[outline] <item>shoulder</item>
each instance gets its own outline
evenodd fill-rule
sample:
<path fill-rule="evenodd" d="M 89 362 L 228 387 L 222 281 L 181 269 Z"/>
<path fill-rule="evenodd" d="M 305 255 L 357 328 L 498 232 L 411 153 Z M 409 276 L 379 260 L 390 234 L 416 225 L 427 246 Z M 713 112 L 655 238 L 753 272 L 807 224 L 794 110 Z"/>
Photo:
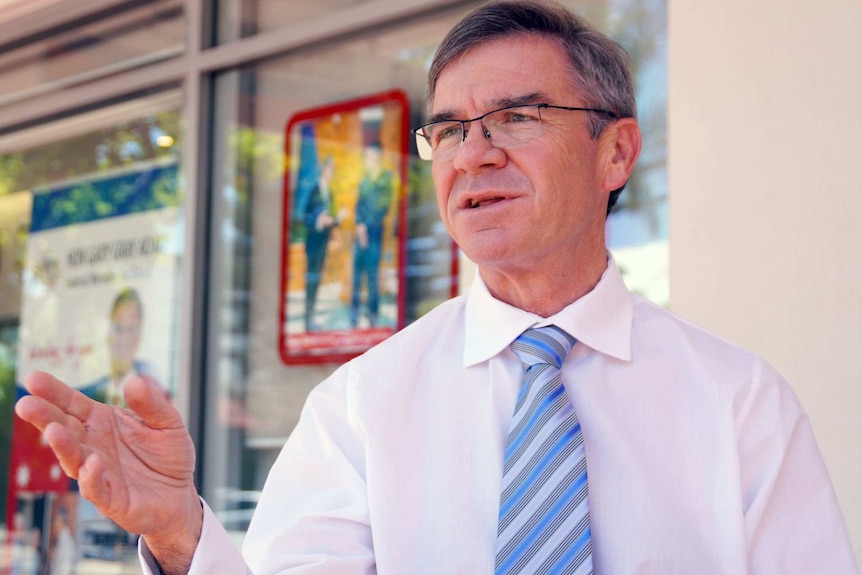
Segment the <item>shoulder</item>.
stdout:
<path fill-rule="evenodd" d="M 355 367 L 363 367 L 367 365 L 379 366 L 379 362 L 394 363 L 406 363 L 405 360 L 418 361 L 444 346 L 448 354 L 455 355 L 457 349 L 463 350 L 465 296 L 458 296 L 440 304 L 412 323 L 352 361 Z"/>
<path fill-rule="evenodd" d="M 343 365 L 337 372 L 348 395 L 361 396 L 370 400 L 382 400 L 387 397 L 392 398 L 424 384 L 431 374 L 439 373 L 441 365 L 460 365 L 463 356 L 464 326 L 464 296 L 442 303 L 420 318 L 367 351 Z"/>
<path fill-rule="evenodd" d="M 667 353 L 681 359 L 691 359 L 696 358 L 734 363 L 739 362 L 749 364 L 757 359 L 751 352 L 732 342 L 639 296 L 633 296 L 633 328 L 632 332 L 633 346 L 637 345 L 642 352 Z"/>
<path fill-rule="evenodd" d="M 324 406 L 339 406 L 337 410 L 344 410 L 347 420 L 358 429 L 360 420 L 369 421 L 368 413 L 381 413 L 386 407 L 417 398 L 415 391 L 440 375 L 441 362 L 451 365 L 460 365 L 463 354 L 464 328 L 464 296 L 460 296 L 440 304 L 423 316 L 359 356 L 342 365 L 330 376 L 312 390 L 307 406 L 317 410 Z"/>
<path fill-rule="evenodd" d="M 78 388 L 78 391 L 91 398 L 101 401 L 103 398 L 102 396 L 109 382 L 109 376 L 103 376 Z"/>
<path fill-rule="evenodd" d="M 794 421 L 805 415 L 791 386 L 769 362 L 752 352 L 720 336 L 638 296 L 634 296 L 634 319 L 632 337 L 632 365 L 652 374 L 658 374 L 679 384 L 678 392 L 688 394 L 701 394 L 718 400 L 718 405 L 726 407 L 736 420 L 738 428 L 759 409 L 761 413 L 753 418 L 767 421 L 766 411 L 772 416 Z"/>
<path fill-rule="evenodd" d="M 84 385 L 79 388 L 80 391 L 91 390 L 97 390 L 102 388 L 106 386 L 109 382 L 109 377 L 106 375 L 98 378 Z"/>
<path fill-rule="evenodd" d="M 770 388 L 781 395 L 792 394 L 790 387 L 777 371 L 763 358 L 735 343 L 638 296 L 634 296 L 634 314 L 632 334 L 632 357 L 634 365 L 680 379 L 683 384 L 691 390 L 698 389 L 729 399 L 739 408 L 739 402 L 745 403 L 752 394 L 761 393 Z"/>

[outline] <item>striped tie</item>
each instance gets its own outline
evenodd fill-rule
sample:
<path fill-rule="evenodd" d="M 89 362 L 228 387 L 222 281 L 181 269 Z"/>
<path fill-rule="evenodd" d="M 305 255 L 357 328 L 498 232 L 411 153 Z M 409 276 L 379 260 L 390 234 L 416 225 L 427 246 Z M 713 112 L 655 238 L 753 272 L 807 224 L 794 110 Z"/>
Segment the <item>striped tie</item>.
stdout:
<path fill-rule="evenodd" d="M 592 574 L 592 567 L 586 462 L 580 423 L 563 385 L 560 370 L 563 360 L 576 341 L 569 334 L 554 326 L 526 330 L 510 345 L 526 367 L 525 380 L 518 397 L 506 448 L 497 541 L 496 575 L 513 574 L 547 575 L 554 574 L 581 575 Z"/>

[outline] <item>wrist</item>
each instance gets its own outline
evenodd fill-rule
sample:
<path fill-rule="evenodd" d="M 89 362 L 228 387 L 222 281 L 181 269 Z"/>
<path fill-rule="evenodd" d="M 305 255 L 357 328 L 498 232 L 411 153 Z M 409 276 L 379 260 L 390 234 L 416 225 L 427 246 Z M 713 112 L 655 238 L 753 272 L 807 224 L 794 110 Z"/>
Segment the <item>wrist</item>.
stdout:
<path fill-rule="evenodd" d="M 196 496 L 192 507 L 188 516 L 181 526 L 175 529 L 167 529 L 154 533 L 142 535 L 146 545 L 158 565 L 161 575 L 184 575 L 188 573 L 202 532 L 203 510 L 200 499 Z"/>

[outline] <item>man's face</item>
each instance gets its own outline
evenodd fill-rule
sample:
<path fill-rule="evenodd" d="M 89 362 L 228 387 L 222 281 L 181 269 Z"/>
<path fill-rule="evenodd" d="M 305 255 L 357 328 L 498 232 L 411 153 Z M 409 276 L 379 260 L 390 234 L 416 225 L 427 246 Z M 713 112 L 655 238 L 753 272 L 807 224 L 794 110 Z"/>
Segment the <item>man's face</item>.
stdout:
<path fill-rule="evenodd" d="M 604 223 L 608 192 L 603 171 L 609 146 L 589 137 L 588 113 L 548 109 L 542 111 L 542 133 L 539 139 L 522 146 L 505 150 L 496 147 L 482 133 L 478 121 L 468 125 L 468 136 L 452 159 L 434 160 L 432 170 L 441 217 L 452 237 L 481 270 L 513 273 L 561 269 L 584 262 L 584 258 L 604 258 Z M 562 49 L 555 42 L 534 36 L 517 36 L 493 40 L 470 50 L 447 65 L 439 76 L 433 99 L 432 115 L 444 113 L 454 119 L 472 118 L 527 97 L 529 102 L 576 107 L 591 105 L 574 92 L 570 65 Z"/>
<path fill-rule="evenodd" d="M 137 304 L 133 302 L 122 302 L 116 307 L 111 318 L 109 337 L 109 346 L 112 364 L 117 368 L 129 369 L 132 365 L 140 342 L 141 334 L 141 322 L 140 311 Z"/>

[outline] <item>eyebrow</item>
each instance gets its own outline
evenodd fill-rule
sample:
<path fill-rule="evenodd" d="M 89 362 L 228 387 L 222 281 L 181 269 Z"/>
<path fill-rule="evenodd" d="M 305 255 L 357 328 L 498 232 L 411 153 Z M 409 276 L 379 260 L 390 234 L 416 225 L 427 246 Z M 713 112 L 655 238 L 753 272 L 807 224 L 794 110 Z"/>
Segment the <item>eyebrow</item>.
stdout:
<path fill-rule="evenodd" d="M 489 111 L 505 107 L 522 105 L 537 104 L 547 100 L 547 94 L 541 91 L 537 91 L 528 94 L 495 98 L 485 102 Z M 457 112 L 451 109 L 438 112 L 428 117 L 425 124 L 443 121 L 454 120 L 459 120 Z"/>

